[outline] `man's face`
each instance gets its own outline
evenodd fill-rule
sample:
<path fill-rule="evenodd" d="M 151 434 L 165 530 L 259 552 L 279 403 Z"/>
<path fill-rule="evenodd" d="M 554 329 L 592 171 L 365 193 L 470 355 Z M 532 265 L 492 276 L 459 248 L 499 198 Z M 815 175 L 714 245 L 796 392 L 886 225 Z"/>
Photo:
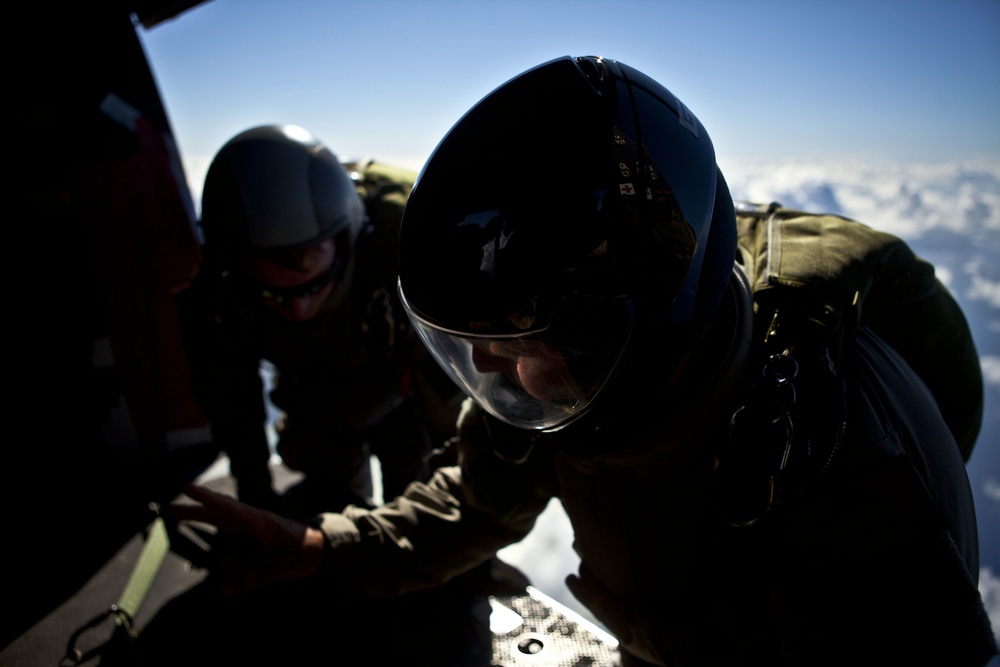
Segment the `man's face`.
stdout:
<path fill-rule="evenodd" d="M 572 378 L 562 354 L 552 346 L 538 341 L 521 340 L 495 341 L 473 345 L 472 356 L 476 369 L 481 372 L 497 372 L 535 398 L 552 402 L 574 402 L 581 392 Z"/>
<path fill-rule="evenodd" d="M 333 267 L 336 251 L 334 240 L 328 239 L 308 251 L 300 268 L 291 268 L 260 258 L 251 260 L 248 267 L 251 278 L 261 286 L 262 300 L 265 306 L 282 317 L 292 321 L 305 322 L 316 316 L 335 287 Z"/>

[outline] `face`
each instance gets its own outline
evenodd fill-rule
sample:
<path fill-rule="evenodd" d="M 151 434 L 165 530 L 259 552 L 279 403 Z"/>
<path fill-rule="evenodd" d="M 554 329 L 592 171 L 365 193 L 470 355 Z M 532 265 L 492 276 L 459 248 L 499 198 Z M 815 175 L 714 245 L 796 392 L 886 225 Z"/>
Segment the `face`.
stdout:
<path fill-rule="evenodd" d="M 263 304 L 270 310 L 291 321 L 306 322 L 317 315 L 336 285 L 332 268 L 337 253 L 333 239 L 328 239 L 306 253 L 299 268 L 292 268 L 259 258 L 251 260 L 248 267 L 251 278 L 261 286 Z"/>
<path fill-rule="evenodd" d="M 574 402 L 582 393 L 572 378 L 563 355 L 552 346 L 542 342 L 526 340 L 495 340 L 474 345 L 472 357 L 477 370 L 481 372 L 499 372 L 509 381 L 517 385 L 534 398 L 552 402 Z"/>

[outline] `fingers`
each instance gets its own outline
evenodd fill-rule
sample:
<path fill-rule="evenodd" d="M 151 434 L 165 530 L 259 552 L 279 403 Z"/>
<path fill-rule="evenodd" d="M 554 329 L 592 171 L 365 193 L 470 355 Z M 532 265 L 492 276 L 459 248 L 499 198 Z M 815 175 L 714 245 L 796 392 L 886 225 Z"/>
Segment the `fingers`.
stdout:
<path fill-rule="evenodd" d="M 173 503 L 166 508 L 164 515 L 172 519 L 182 521 L 199 521 L 213 525 L 222 531 L 235 535 L 246 535 L 252 533 L 260 522 L 259 511 L 229 496 L 201 487 L 187 484 L 183 493 L 199 504 L 194 504 L 181 502 Z"/>
<path fill-rule="evenodd" d="M 202 505 L 186 504 L 172 504 L 163 508 L 160 513 L 164 518 L 174 522 L 183 521 L 195 521 L 214 524 L 217 511 Z"/>
<path fill-rule="evenodd" d="M 213 546 L 216 534 L 212 532 L 205 531 L 190 523 L 180 523 L 168 520 L 166 525 L 170 541 L 170 548 L 174 553 L 187 560 L 194 568 L 212 570 L 216 562 L 216 556 Z"/>
<path fill-rule="evenodd" d="M 187 486 L 183 493 L 195 502 L 177 501 L 165 508 L 162 514 L 173 521 L 198 522 L 214 526 L 218 531 L 209 542 L 211 561 L 215 566 L 212 578 L 224 593 L 242 592 L 275 582 L 301 578 L 319 570 L 325 554 L 325 536 L 319 531 L 304 524 L 267 511 L 255 508 L 225 495 L 201 487 Z"/>
<path fill-rule="evenodd" d="M 184 494 L 193 499 L 209 507 L 220 507 L 230 505 L 238 501 L 231 497 L 194 484 L 187 484 L 184 488 Z"/>

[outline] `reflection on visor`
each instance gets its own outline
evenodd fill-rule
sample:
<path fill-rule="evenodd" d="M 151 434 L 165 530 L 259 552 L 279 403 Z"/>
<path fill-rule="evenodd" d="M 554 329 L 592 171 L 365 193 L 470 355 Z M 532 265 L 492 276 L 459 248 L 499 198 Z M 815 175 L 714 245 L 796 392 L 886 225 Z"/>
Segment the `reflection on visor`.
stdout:
<path fill-rule="evenodd" d="M 472 340 L 472 362 L 479 373 L 497 373 L 532 397 L 542 401 L 566 404 L 577 404 L 583 401 L 585 392 L 578 386 L 569 370 L 566 359 L 555 347 L 541 341 L 526 339 L 496 340 Z"/>
<path fill-rule="evenodd" d="M 403 295 L 403 303 L 416 330 L 437 361 L 453 380 L 494 416 L 517 427 L 538 430 L 555 429 L 566 425 L 585 411 L 609 378 L 619 362 L 631 332 L 632 315 L 628 300 L 621 298 L 584 298 L 576 296 L 561 305 L 548 329 L 517 335 L 480 335 L 443 329 L 428 322 L 414 313 Z"/>

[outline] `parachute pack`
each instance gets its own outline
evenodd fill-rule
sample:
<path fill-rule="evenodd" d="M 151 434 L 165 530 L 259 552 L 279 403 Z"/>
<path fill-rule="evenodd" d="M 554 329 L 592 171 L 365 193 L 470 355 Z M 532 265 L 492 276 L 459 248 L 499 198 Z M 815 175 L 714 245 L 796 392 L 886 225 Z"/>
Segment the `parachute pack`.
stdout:
<path fill-rule="evenodd" d="M 846 427 L 846 409 L 840 358 L 859 326 L 865 326 L 899 352 L 932 393 L 965 461 L 969 460 L 982 420 L 983 388 L 979 360 L 965 318 L 930 264 L 916 256 L 902 240 L 840 216 L 807 213 L 772 204 L 740 204 L 737 208 L 740 253 L 751 280 L 755 325 L 752 354 L 760 369 L 732 421 L 730 442 L 716 455 L 716 472 L 727 517 L 735 525 L 753 525 L 785 495 L 806 485 L 827 467 L 836 453 Z M 793 446 L 796 437 L 807 446 Z"/>
<path fill-rule="evenodd" d="M 966 462 L 970 456 L 981 426 L 983 403 L 983 384 L 980 363 L 966 318 L 946 287 L 936 278 L 933 266 L 917 256 L 903 240 L 840 216 L 803 213 L 774 204 L 736 209 L 741 247 L 756 248 L 757 265 L 753 267 L 755 308 L 765 308 L 783 301 L 818 304 L 821 309 L 831 306 L 843 312 L 846 327 L 866 326 L 894 348 L 921 378 L 936 400 Z M 823 243 L 816 243 L 816 236 L 823 236 Z"/>

